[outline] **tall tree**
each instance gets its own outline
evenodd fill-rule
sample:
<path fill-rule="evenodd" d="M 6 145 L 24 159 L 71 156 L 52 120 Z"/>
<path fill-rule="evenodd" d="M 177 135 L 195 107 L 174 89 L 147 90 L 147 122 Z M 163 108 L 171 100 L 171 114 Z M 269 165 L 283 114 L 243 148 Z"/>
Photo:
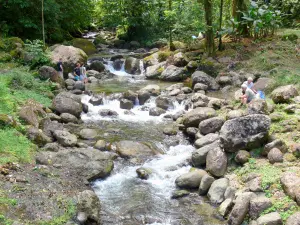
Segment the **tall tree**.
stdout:
<path fill-rule="evenodd" d="M 214 56 L 215 54 L 214 34 L 213 29 L 213 6 L 212 1 L 214 0 L 204 0 L 205 17 L 206 23 L 206 52 L 208 56 Z"/>
<path fill-rule="evenodd" d="M 248 0 L 233 0 L 232 5 L 232 15 L 234 19 L 238 22 L 240 22 L 242 18 L 242 12 L 247 10 L 247 4 Z M 247 25 L 239 25 L 239 30 L 241 34 L 245 35 L 249 34 L 248 33 Z"/>

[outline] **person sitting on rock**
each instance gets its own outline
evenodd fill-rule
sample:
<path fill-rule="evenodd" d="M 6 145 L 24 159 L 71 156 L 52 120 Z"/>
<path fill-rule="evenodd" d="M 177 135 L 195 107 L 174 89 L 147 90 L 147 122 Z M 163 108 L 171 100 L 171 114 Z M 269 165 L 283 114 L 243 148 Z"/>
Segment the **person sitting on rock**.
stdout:
<path fill-rule="evenodd" d="M 63 74 L 63 67 L 62 58 L 60 58 L 57 64 L 57 69 L 59 76 L 63 79 L 64 79 Z"/>
<path fill-rule="evenodd" d="M 74 76 L 76 81 L 78 81 L 80 78 L 80 74 L 81 76 L 80 71 L 80 63 L 78 63 L 77 62 L 76 67 L 74 70 Z"/>
<path fill-rule="evenodd" d="M 251 77 L 250 77 L 246 80 L 248 81 L 246 81 L 242 84 L 246 84 L 249 89 L 251 89 L 256 95 L 257 92 L 254 88 L 253 78 Z"/>
<path fill-rule="evenodd" d="M 251 102 L 255 97 L 256 99 L 256 96 L 254 92 L 249 88 L 248 88 L 246 84 L 245 83 L 240 87 L 242 87 L 242 91 L 243 95 L 240 97 L 242 105 L 243 104 L 247 104 Z"/>
<path fill-rule="evenodd" d="M 84 82 L 85 83 L 89 82 L 88 81 L 88 79 L 86 73 L 86 66 L 85 68 L 84 64 L 83 62 L 80 68 L 80 80 Z"/>

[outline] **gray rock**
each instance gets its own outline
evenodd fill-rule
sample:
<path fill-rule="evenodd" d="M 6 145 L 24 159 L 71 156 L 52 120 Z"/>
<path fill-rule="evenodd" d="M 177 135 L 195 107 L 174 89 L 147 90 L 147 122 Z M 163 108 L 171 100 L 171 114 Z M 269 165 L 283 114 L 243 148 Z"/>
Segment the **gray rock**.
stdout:
<path fill-rule="evenodd" d="M 40 67 L 38 72 L 39 72 L 40 77 L 42 80 L 46 80 L 49 79 L 54 82 L 57 82 L 59 78 L 58 79 L 58 74 L 56 70 L 52 67 L 47 66 L 44 66 Z"/>
<path fill-rule="evenodd" d="M 279 139 L 275 139 L 275 140 L 265 145 L 264 149 L 262 153 L 262 155 L 267 156 L 271 149 L 275 148 L 279 149 L 282 153 L 286 153 L 288 150 L 288 148 L 284 141 L 283 141 Z"/>
<path fill-rule="evenodd" d="M 249 161 L 249 159 L 251 156 L 249 152 L 244 150 L 239 150 L 236 155 L 235 157 L 235 161 L 238 163 L 242 164 L 242 165 Z"/>
<path fill-rule="evenodd" d="M 283 162 L 283 156 L 282 152 L 278 149 L 277 148 L 273 148 L 273 150 L 272 148 L 268 154 L 268 158 L 270 163 L 273 164 L 277 162 Z"/>
<path fill-rule="evenodd" d="M 142 179 L 147 180 L 152 172 L 151 169 L 142 167 L 140 169 L 139 167 L 136 171 L 137 174 L 140 179 Z"/>
<path fill-rule="evenodd" d="M 142 157 L 152 156 L 156 153 L 146 145 L 138 142 L 130 141 L 121 141 L 116 143 L 116 150 L 119 155 L 124 158 L 127 158 Z"/>
<path fill-rule="evenodd" d="M 100 216 L 101 210 L 101 206 L 100 201 L 98 197 L 93 191 L 89 190 L 85 190 L 85 191 L 79 193 L 77 197 L 77 218 L 81 223 L 82 224 L 100 224 L 101 220 L 100 222 L 101 214 Z"/>
<path fill-rule="evenodd" d="M 190 88 L 188 87 L 185 87 L 181 88 L 181 92 L 182 91 L 185 93 L 183 94 L 188 94 L 193 92 L 194 91 Z"/>
<path fill-rule="evenodd" d="M 268 136 L 268 132 L 271 124 L 271 121 L 269 117 L 264 115 L 259 114 L 256 114 L 230 120 L 225 122 L 220 131 L 220 140 L 223 145 L 225 150 L 229 152 L 234 152 L 242 148 L 250 149 L 254 148 L 259 147 L 266 142 Z"/>
<path fill-rule="evenodd" d="M 66 87 L 70 86 L 74 86 L 75 84 L 75 80 L 71 79 L 66 79 L 68 80 L 65 80 Z"/>
<path fill-rule="evenodd" d="M 73 115 L 79 118 L 82 111 L 82 106 L 81 99 L 79 96 L 64 92 L 63 92 L 61 93 L 60 93 L 53 99 L 52 108 L 57 112 L 60 114 L 63 113 L 68 113 Z"/>
<path fill-rule="evenodd" d="M 56 121 L 51 121 L 50 119 L 46 119 L 42 121 L 41 125 L 40 125 L 44 133 L 49 137 L 53 139 L 54 136 L 53 135 L 54 131 L 59 130 L 63 130 L 64 128 L 63 124 L 60 123 Z"/>
<path fill-rule="evenodd" d="M 288 218 L 286 222 L 286 225 L 300 225 L 300 212 L 297 212 L 295 213 Z"/>
<path fill-rule="evenodd" d="M 245 218 L 248 213 L 250 204 L 250 200 L 256 196 L 254 193 L 250 192 L 244 192 L 238 196 L 235 202 L 235 204 L 229 216 L 228 224 L 231 225 L 241 225 Z"/>
<path fill-rule="evenodd" d="M 177 67 L 173 65 L 169 65 L 162 73 L 160 77 L 161 80 L 174 82 L 177 81 L 182 81 L 186 78 L 186 74 L 184 68 Z"/>
<path fill-rule="evenodd" d="M 286 86 L 282 86 L 278 88 L 277 88 L 271 93 L 271 97 L 274 102 L 274 103 L 278 104 L 279 103 L 289 103 L 293 97 L 298 96 L 298 92 L 294 85 L 288 85 Z"/>
<path fill-rule="evenodd" d="M 172 108 L 174 107 L 173 102 L 173 101 L 170 97 L 164 96 L 161 96 L 157 97 L 155 102 L 157 107 L 161 108 L 165 110 L 170 109 L 168 108 Z"/>
<path fill-rule="evenodd" d="M 190 127 L 186 129 L 186 132 L 189 137 L 194 138 L 195 138 L 196 134 L 199 132 L 198 128 L 192 127 Z"/>
<path fill-rule="evenodd" d="M 215 204 L 219 204 L 223 202 L 225 200 L 224 198 L 224 194 L 229 184 L 229 183 L 228 179 L 224 178 L 222 178 L 213 182 L 208 192 L 208 195 L 207 195 L 211 203 Z"/>
<path fill-rule="evenodd" d="M 285 192 L 285 193 L 293 199 L 296 200 L 296 196 L 300 191 L 299 189 L 300 185 L 300 177 L 298 176 L 293 172 L 286 172 L 281 176 L 280 181 Z"/>
<path fill-rule="evenodd" d="M 88 113 L 89 109 L 88 105 L 83 103 L 82 105 L 83 111 L 84 113 Z"/>
<path fill-rule="evenodd" d="M 257 219 L 257 224 L 260 225 L 282 225 L 283 223 L 282 219 L 281 218 L 279 213 L 277 212 L 273 212 L 262 216 Z"/>
<path fill-rule="evenodd" d="M 261 177 L 257 177 L 255 178 L 250 180 L 247 184 L 247 185 L 250 190 L 250 191 L 255 192 L 262 192 L 263 190 L 261 185 L 262 181 Z"/>
<path fill-rule="evenodd" d="M 47 116 L 50 120 L 55 120 L 60 122 L 61 121 L 61 117 L 53 113 L 48 113 Z"/>
<path fill-rule="evenodd" d="M 150 94 L 149 92 L 144 90 L 140 90 L 139 92 L 138 90 L 138 97 L 139 103 L 140 105 L 144 105 L 149 98 L 150 100 Z"/>
<path fill-rule="evenodd" d="M 208 90 L 208 85 L 200 83 L 196 83 L 194 86 L 194 91 L 196 92 L 201 90 L 205 91 Z"/>
<path fill-rule="evenodd" d="M 216 114 L 215 110 L 211 108 L 204 107 L 202 108 L 197 108 L 190 111 L 183 116 L 183 125 L 186 127 L 198 127 L 201 121 L 215 116 Z"/>
<path fill-rule="evenodd" d="M 101 109 L 103 110 L 99 110 L 99 115 L 100 115 L 104 117 L 117 117 L 118 115 L 119 114 L 115 111 L 108 109 Z"/>
<path fill-rule="evenodd" d="M 130 90 L 127 91 L 123 93 L 123 98 L 127 99 L 128 100 L 129 100 L 134 104 L 138 96 L 137 93 L 134 92 Z"/>
<path fill-rule="evenodd" d="M 133 108 L 134 106 L 133 102 L 129 100 L 125 99 L 121 99 L 120 102 L 120 107 L 121 109 L 125 109 L 129 110 Z"/>
<path fill-rule="evenodd" d="M 146 70 L 145 75 L 146 79 L 158 79 L 161 74 L 163 71 L 166 64 L 166 62 L 164 62 L 151 66 L 147 67 Z"/>
<path fill-rule="evenodd" d="M 169 127 L 165 127 L 163 131 L 164 134 L 169 135 L 176 135 L 177 134 L 177 130 L 176 127 L 170 126 Z"/>
<path fill-rule="evenodd" d="M 148 85 L 140 90 L 141 91 L 146 91 L 150 93 L 152 95 L 158 95 L 160 92 L 161 91 L 160 86 L 154 84 L 152 85 Z"/>
<path fill-rule="evenodd" d="M 218 211 L 223 217 L 226 217 L 230 212 L 234 204 L 232 199 L 227 199 L 223 202 L 221 202 L 223 203 L 219 206 Z"/>
<path fill-rule="evenodd" d="M 175 89 L 171 91 L 171 93 L 170 91 L 168 95 L 171 96 L 176 96 L 180 94 L 184 94 L 182 93 L 184 92 L 179 89 Z"/>
<path fill-rule="evenodd" d="M 191 193 L 190 192 L 186 190 L 175 190 L 172 194 L 172 199 L 176 199 L 187 196 Z"/>
<path fill-rule="evenodd" d="M 80 132 L 80 138 L 86 140 L 91 140 L 96 139 L 98 135 L 98 131 L 94 129 L 82 129 Z"/>
<path fill-rule="evenodd" d="M 293 104 L 286 106 L 284 109 L 285 112 L 291 114 L 295 113 L 298 107 L 297 104 Z"/>
<path fill-rule="evenodd" d="M 84 82 L 80 81 L 76 81 L 74 85 L 73 89 L 82 90 L 80 91 L 85 91 L 85 86 Z"/>
<path fill-rule="evenodd" d="M 236 188 L 229 186 L 226 190 L 224 194 L 224 198 L 227 199 L 234 199 L 235 198 Z"/>
<path fill-rule="evenodd" d="M 199 127 L 200 132 L 204 135 L 211 133 L 214 133 L 220 130 L 225 121 L 223 118 L 219 117 L 212 117 L 214 118 L 207 119 L 203 121 L 200 122 Z"/>
<path fill-rule="evenodd" d="M 209 102 L 209 98 L 204 94 L 200 93 L 196 93 L 192 96 L 191 101 L 193 102 L 197 102 L 201 101 L 207 103 Z"/>
<path fill-rule="evenodd" d="M 43 147 L 43 151 L 47 151 L 58 152 L 60 149 L 60 147 L 58 143 L 54 142 L 55 143 L 48 143 Z"/>
<path fill-rule="evenodd" d="M 207 156 L 209 151 L 211 151 L 211 150 L 219 147 L 219 143 L 220 142 L 216 141 L 212 143 L 211 143 L 200 148 L 196 150 L 192 153 L 192 161 L 193 165 L 197 167 L 204 166 L 207 162 Z"/>
<path fill-rule="evenodd" d="M 244 112 L 240 110 L 232 110 L 228 112 L 227 115 L 227 119 L 230 120 L 244 116 Z"/>
<path fill-rule="evenodd" d="M 130 74 L 140 74 L 141 70 L 140 72 L 140 60 L 133 57 L 128 57 L 127 59 L 126 57 L 125 64 L 125 71 Z"/>
<path fill-rule="evenodd" d="M 175 54 L 173 58 L 174 64 L 175 66 L 182 67 L 186 66 L 188 64 L 189 60 L 185 54 L 181 52 L 180 52 L 176 54 Z"/>
<path fill-rule="evenodd" d="M 221 177 L 226 173 L 227 167 L 227 157 L 225 153 L 221 148 L 217 147 L 209 151 L 206 158 L 206 165 L 207 169 L 213 176 L 217 177 Z"/>
<path fill-rule="evenodd" d="M 40 147 L 44 146 L 46 144 L 51 142 L 51 138 L 46 135 L 41 131 L 37 128 L 32 126 L 27 129 L 27 135 L 28 139 L 35 143 L 36 144 Z"/>
<path fill-rule="evenodd" d="M 269 114 L 268 106 L 266 101 L 262 99 L 255 99 L 251 101 L 247 106 L 248 114 Z"/>
<path fill-rule="evenodd" d="M 155 108 L 151 108 L 149 111 L 149 115 L 152 116 L 159 116 L 167 112 L 163 109 L 158 107 L 153 107 Z"/>
<path fill-rule="evenodd" d="M 183 110 L 181 110 L 179 111 L 173 115 L 173 120 L 175 121 L 180 117 L 182 117 L 185 113 L 185 111 Z"/>
<path fill-rule="evenodd" d="M 194 144 L 196 148 L 201 148 L 218 140 L 219 139 L 219 135 L 214 133 L 211 133 L 206 135 L 201 137 L 201 138 L 196 140 Z"/>
<path fill-rule="evenodd" d="M 93 96 L 89 101 L 89 103 L 93 105 L 94 106 L 98 106 L 103 104 L 103 97 L 99 95 L 95 96 Z"/>
<path fill-rule="evenodd" d="M 95 145 L 94 148 L 99 149 L 97 150 L 105 151 L 106 149 L 106 141 L 104 140 L 98 140 Z"/>
<path fill-rule="evenodd" d="M 202 195 L 206 195 L 210 188 L 212 184 L 215 180 L 213 177 L 207 174 L 203 176 L 200 183 L 199 190 L 199 194 Z"/>
<path fill-rule="evenodd" d="M 272 205 L 272 203 L 269 198 L 268 198 L 264 196 L 260 196 L 262 197 L 257 197 L 250 200 L 250 205 L 249 214 L 251 219 L 257 219 L 263 211 L 271 207 Z"/>
<path fill-rule="evenodd" d="M 61 130 L 55 130 L 53 134 L 55 138 L 58 142 L 60 144 L 65 147 L 73 147 L 75 146 L 77 142 L 77 138 L 76 136 L 72 134 L 67 131 Z"/>
<path fill-rule="evenodd" d="M 188 188 L 192 189 L 195 188 L 199 188 L 200 182 L 201 184 L 201 178 L 202 180 L 203 176 L 207 174 L 206 171 L 200 169 L 196 169 L 192 171 L 182 175 L 178 177 L 175 181 L 176 185 L 181 188 Z"/>
<path fill-rule="evenodd" d="M 201 71 L 197 71 L 192 74 L 192 86 L 194 87 L 197 83 L 201 83 L 206 85 L 208 86 L 208 90 L 218 90 L 220 88 L 218 84 L 216 82 L 214 78 Z"/>
<path fill-rule="evenodd" d="M 61 117 L 61 121 L 65 123 L 73 123 L 77 124 L 78 122 L 77 116 L 76 118 L 74 115 L 67 113 L 63 113 L 59 116 Z"/>

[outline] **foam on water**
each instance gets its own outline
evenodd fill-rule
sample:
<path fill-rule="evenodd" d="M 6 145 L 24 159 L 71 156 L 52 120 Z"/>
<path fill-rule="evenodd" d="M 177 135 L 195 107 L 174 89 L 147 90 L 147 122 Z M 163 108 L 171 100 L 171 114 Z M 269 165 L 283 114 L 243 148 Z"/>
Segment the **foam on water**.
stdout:
<path fill-rule="evenodd" d="M 113 63 L 112 61 L 108 61 L 107 64 L 105 64 L 106 71 L 107 70 L 111 73 L 118 76 L 132 76 L 126 72 L 125 69 L 125 63 L 122 64 L 121 70 L 115 70 L 114 66 L 113 68 Z"/>
<path fill-rule="evenodd" d="M 136 104 L 133 109 L 130 110 L 134 115 L 129 115 L 125 114 L 125 111 L 129 111 L 120 108 L 120 100 L 110 100 L 104 99 L 104 105 L 94 106 L 88 102 L 93 97 L 86 95 L 82 97 L 82 103 L 87 104 L 89 108 L 89 112 L 86 114 L 82 114 L 82 120 L 86 121 L 113 120 L 120 120 L 134 122 L 145 122 L 149 121 L 159 123 L 157 122 L 161 122 L 166 114 L 174 114 L 179 111 L 184 110 L 185 106 L 183 101 L 182 105 L 177 102 L 174 102 L 174 107 L 166 112 L 166 113 L 159 116 L 150 116 L 148 110 L 146 111 L 142 110 L 142 107 L 147 107 L 149 108 L 156 107 L 155 101 L 155 97 L 151 97 L 143 106 L 138 105 L 138 100 Z M 118 117 L 104 117 L 98 114 L 100 109 L 107 109 L 112 110 L 118 113 Z"/>

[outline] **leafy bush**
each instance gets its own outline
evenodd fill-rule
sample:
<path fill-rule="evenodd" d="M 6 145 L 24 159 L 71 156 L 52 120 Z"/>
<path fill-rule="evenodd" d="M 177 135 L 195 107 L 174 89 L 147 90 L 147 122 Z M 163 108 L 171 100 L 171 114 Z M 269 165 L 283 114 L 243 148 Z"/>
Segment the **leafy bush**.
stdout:
<path fill-rule="evenodd" d="M 43 42 L 40 40 L 35 40 L 33 41 L 27 40 L 25 44 L 26 57 L 25 55 L 24 58 L 24 63 L 30 66 L 31 69 L 34 69 L 44 65 L 49 65 L 50 63 L 49 53 L 47 49 L 44 46 Z"/>

